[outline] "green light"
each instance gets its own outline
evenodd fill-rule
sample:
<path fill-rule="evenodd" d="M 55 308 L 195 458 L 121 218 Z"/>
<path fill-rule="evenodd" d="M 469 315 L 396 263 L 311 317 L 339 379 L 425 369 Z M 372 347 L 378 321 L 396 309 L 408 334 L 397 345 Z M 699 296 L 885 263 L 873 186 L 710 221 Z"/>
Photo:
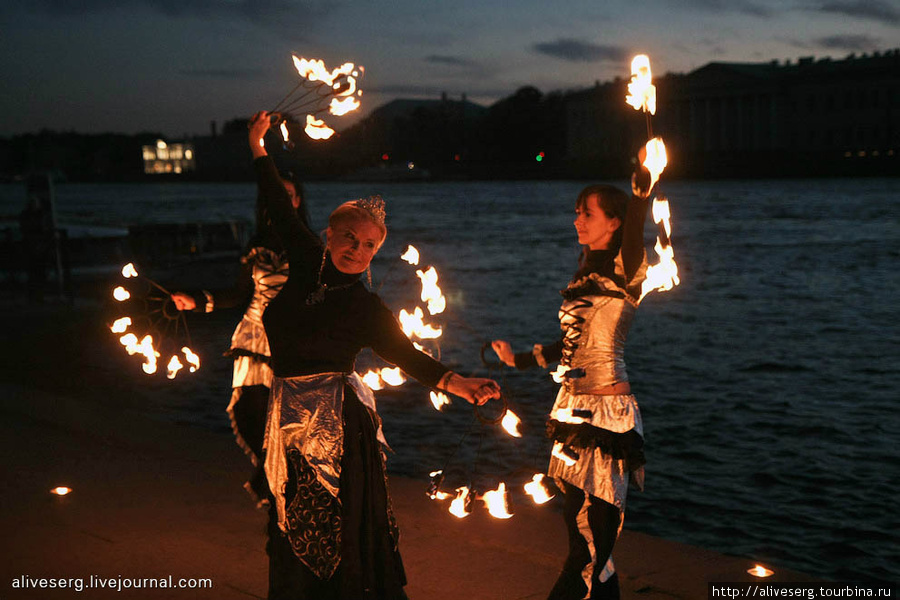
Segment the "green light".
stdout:
<path fill-rule="evenodd" d="M 535 156 L 535 160 L 540 163 L 543 159 L 543 155 L 541 154 L 539 154 Z"/>

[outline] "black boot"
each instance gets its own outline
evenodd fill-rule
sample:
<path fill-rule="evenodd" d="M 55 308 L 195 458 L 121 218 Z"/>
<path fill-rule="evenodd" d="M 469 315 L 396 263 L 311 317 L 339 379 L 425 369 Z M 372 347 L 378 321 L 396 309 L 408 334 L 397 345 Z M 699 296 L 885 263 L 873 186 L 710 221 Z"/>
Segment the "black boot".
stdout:
<path fill-rule="evenodd" d="M 620 600 L 620 591 L 618 575 L 615 572 L 607 581 L 600 583 L 597 577 L 593 577 L 590 600 Z"/>
<path fill-rule="evenodd" d="M 582 600 L 587 593 L 588 589 L 581 576 L 580 572 L 564 569 L 560 574 L 547 599 L 548 600 Z"/>

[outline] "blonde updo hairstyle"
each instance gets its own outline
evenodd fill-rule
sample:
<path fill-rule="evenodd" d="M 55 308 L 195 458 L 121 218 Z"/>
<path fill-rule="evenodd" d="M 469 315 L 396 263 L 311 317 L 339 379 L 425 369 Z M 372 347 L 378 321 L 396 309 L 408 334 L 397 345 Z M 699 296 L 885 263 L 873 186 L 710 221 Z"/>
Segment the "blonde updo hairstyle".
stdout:
<path fill-rule="evenodd" d="M 359 206 L 355 200 L 343 203 L 334 210 L 329 217 L 328 224 L 331 229 L 335 230 L 338 225 L 349 223 L 355 223 L 361 221 L 368 221 L 376 225 L 381 232 L 381 239 L 379 243 L 379 249 L 386 238 L 387 230 L 384 222 L 380 221 L 368 210 Z"/>

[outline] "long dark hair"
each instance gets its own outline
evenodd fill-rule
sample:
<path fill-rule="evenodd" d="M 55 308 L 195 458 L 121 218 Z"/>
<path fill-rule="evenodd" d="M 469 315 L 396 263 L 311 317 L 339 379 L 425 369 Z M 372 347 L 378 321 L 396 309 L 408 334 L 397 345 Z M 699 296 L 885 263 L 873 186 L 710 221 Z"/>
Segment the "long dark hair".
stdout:
<path fill-rule="evenodd" d="M 584 209 L 590 196 L 596 196 L 599 209 L 609 218 L 616 218 L 620 219 L 620 225 L 613 234 L 608 249 L 602 252 L 607 256 L 604 265 L 600 266 L 601 275 L 612 277 L 614 272 L 614 261 L 621 247 L 623 235 L 623 227 L 629 200 L 629 196 L 618 188 L 605 184 L 596 184 L 585 187 L 576 198 L 575 210 Z M 589 248 L 584 246 L 578 260 L 579 269 L 576 273 L 576 279 L 584 275 L 586 271 L 593 270 L 586 263 Z M 593 265 L 594 269 L 599 265 Z"/>
<path fill-rule="evenodd" d="M 266 200 L 258 193 L 256 207 L 256 229 L 248 247 L 265 247 L 277 252 L 282 252 L 284 247 L 273 226 L 266 207 Z M 296 211 L 298 216 L 306 227 L 310 227 L 305 191 L 302 181 L 292 171 L 280 171 L 279 176 L 281 180 L 292 183 L 300 200 L 300 204 Z"/>

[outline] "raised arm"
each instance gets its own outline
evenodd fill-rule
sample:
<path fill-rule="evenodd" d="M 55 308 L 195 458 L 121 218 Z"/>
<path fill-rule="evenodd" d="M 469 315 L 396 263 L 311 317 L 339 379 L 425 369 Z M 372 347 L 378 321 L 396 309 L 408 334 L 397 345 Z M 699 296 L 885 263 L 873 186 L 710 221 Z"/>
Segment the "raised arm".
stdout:
<path fill-rule="evenodd" d="M 249 124 L 249 144 L 254 160 L 260 196 L 265 203 L 275 229 L 288 253 L 290 264 L 314 263 L 321 255 L 321 241 L 306 225 L 293 208 L 290 197 L 284 187 L 274 163 L 268 155 L 264 143 L 264 137 L 270 126 L 270 113 L 261 110 L 252 117 Z"/>
<path fill-rule="evenodd" d="M 628 204 L 624 223 L 622 224 L 623 232 L 621 251 L 626 284 L 630 283 L 644 260 L 644 222 L 648 212 L 650 190 L 649 186 L 650 180 L 649 172 L 643 166 L 639 166 L 639 170 L 632 177 L 632 197 Z"/>

